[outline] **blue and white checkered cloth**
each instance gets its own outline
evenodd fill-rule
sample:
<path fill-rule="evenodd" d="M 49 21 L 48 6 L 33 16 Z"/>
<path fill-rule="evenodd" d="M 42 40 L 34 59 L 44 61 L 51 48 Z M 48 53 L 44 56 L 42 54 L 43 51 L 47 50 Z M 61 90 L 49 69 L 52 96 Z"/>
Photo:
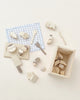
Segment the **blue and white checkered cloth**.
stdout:
<path fill-rule="evenodd" d="M 29 24 L 22 26 L 17 27 L 8 29 L 6 29 L 8 41 L 10 43 L 14 43 L 26 45 L 30 45 L 31 51 L 30 49 L 31 52 L 39 50 L 40 49 L 36 47 L 35 44 L 37 42 L 39 42 L 42 48 L 44 49 L 44 44 L 42 35 L 40 25 L 40 23 L 36 23 L 32 24 Z M 21 33 L 19 32 L 24 32 L 28 34 L 29 34 L 30 38 L 25 40 L 26 39 L 21 38 L 19 34 Z M 33 31 L 36 30 L 37 30 L 37 33 L 34 40 L 33 44 L 31 46 L 31 42 L 33 35 Z M 10 37 L 10 33 L 13 32 L 17 34 L 18 38 L 17 40 Z"/>

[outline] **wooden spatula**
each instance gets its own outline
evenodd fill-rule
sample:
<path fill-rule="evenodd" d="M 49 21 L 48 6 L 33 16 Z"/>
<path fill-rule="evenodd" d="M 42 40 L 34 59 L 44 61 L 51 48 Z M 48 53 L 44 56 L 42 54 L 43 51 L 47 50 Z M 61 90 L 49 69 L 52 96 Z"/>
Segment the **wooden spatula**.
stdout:
<path fill-rule="evenodd" d="M 46 56 L 46 53 L 41 47 L 39 43 L 40 42 L 37 42 L 35 43 L 36 47 L 40 48 L 40 49 Z"/>

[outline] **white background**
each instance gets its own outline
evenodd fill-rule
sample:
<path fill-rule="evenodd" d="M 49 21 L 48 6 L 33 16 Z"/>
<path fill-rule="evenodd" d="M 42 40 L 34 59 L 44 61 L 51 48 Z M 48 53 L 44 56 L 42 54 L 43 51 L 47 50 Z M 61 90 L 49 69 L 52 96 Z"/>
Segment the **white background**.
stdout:
<path fill-rule="evenodd" d="M 80 0 L 0 0 L 0 100 L 80 100 Z M 22 68 L 25 74 L 22 75 L 18 73 L 15 67 L 10 59 L 7 59 L 3 57 L 4 53 L 4 48 L 5 44 L 7 41 L 5 29 L 8 27 L 16 26 L 21 25 L 38 22 L 42 23 L 41 24 L 42 32 L 44 39 L 45 45 L 46 43 L 45 35 L 47 39 L 48 34 L 44 27 L 44 22 L 45 24 L 46 20 L 49 20 L 57 24 L 60 29 L 61 29 L 62 33 L 66 40 L 69 46 L 75 48 L 77 52 L 76 53 L 76 54 L 73 66 L 72 74 L 70 78 L 71 79 L 64 79 L 53 77 L 48 76 L 47 72 L 45 73 L 40 72 L 38 68 L 33 68 L 32 64 L 32 60 L 33 60 L 35 54 L 40 55 L 44 55 L 40 52 L 31 53 L 30 56 L 30 61 L 23 61 L 24 64 Z M 39 78 L 38 82 L 34 84 L 28 81 L 26 77 L 26 72 L 29 71 L 29 67 L 30 68 L 32 68 L 30 70 L 33 70 L 36 72 L 39 77 Z M 43 56 L 43 57 L 43 61 L 46 67 L 49 65 L 50 60 L 46 58 L 51 55 L 47 55 L 47 57 Z M 49 54 L 50 48 L 49 46 L 49 49 L 46 46 L 46 52 Z"/>

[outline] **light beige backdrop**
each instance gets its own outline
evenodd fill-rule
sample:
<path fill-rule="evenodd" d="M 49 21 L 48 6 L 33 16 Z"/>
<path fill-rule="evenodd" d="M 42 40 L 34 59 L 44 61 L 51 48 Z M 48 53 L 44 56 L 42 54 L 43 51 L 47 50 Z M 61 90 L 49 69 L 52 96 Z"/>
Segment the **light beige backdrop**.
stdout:
<path fill-rule="evenodd" d="M 0 0 L 0 100 L 80 100 L 80 0 Z M 30 60 L 28 61 L 23 61 L 24 65 L 22 68 L 24 72 L 23 76 L 19 74 L 16 69 L 11 60 L 3 57 L 4 52 L 4 48 L 5 44 L 7 41 L 5 29 L 10 27 L 27 24 L 32 23 L 36 23 L 34 22 L 39 22 L 41 23 L 41 27 L 44 40 L 47 54 L 47 56 L 43 56 L 43 55 L 40 51 L 33 53 L 30 54 Z M 57 25 L 60 29 L 61 30 L 64 37 L 70 47 L 76 48 L 77 52 L 75 58 L 75 60 L 73 66 L 72 75 L 70 79 L 62 79 L 48 76 L 47 72 L 45 73 L 40 72 L 40 70 L 32 66 L 32 62 L 35 57 L 35 53 L 37 56 L 41 56 L 42 60 L 42 66 L 46 66 L 48 68 L 51 62 L 51 60 L 50 60 L 54 53 L 54 46 L 49 46 L 49 48 L 46 44 L 47 39 L 50 32 L 51 31 L 46 30 L 45 26 L 44 26 L 46 21 L 47 21 L 49 20 L 57 24 Z M 31 71 L 33 71 L 34 69 L 35 73 L 39 76 L 39 79 L 37 83 L 35 84 L 32 83 L 27 80 L 26 76 L 26 72 Z M 63 44 L 60 38 L 57 33 L 53 33 L 55 38 L 55 44 Z"/>

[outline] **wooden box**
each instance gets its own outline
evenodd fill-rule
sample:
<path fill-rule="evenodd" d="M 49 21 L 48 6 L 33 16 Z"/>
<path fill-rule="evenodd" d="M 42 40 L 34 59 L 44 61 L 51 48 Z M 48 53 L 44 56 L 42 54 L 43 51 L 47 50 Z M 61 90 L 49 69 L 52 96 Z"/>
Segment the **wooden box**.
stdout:
<path fill-rule="evenodd" d="M 65 46 L 55 46 L 55 50 L 54 55 L 52 58 L 52 61 L 49 68 L 49 74 L 53 76 L 54 75 L 65 78 L 69 78 L 71 74 L 72 68 L 73 63 L 75 54 L 75 50 L 73 50 Z M 65 74 L 64 75 L 58 74 L 53 72 L 54 64 L 58 51 L 59 52 L 63 55 L 63 58 L 67 65 L 65 70 Z"/>

